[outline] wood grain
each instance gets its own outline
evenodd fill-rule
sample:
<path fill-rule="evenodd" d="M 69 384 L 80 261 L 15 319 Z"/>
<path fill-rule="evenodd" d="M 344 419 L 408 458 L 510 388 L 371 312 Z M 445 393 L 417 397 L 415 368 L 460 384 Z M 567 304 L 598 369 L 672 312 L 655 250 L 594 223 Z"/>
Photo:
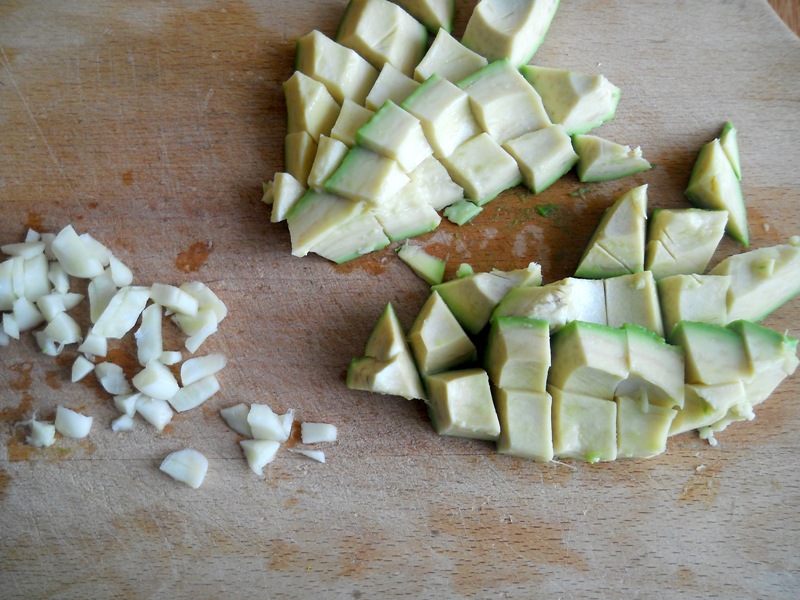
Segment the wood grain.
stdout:
<path fill-rule="evenodd" d="M 794 0 L 769 0 L 770 5 L 787 25 L 791 29 L 798 35 L 800 35 L 800 4 Z"/>
<path fill-rule="evenodd" d="M 347 390 L 342 381 L 348 360 L 361 353 L 372 324 L 390 300 L 408 327 L 429 289 L 395 258 L 392 248 L 339 267 L 316 257 L 293 258 L 285 225 L 270 223 L 260 184 L 282 167 L 285 108 L 280 84 L 291 74 L 294 41 L 314 27 L 333 35 L 345 2 L 323 0 L 302 7 L 287 1 L 64 3 L 14 0 L 0 4 L 0 243 L 20 241 L 28 227 L 54 232 L 69 223 L 104 242 L 135 271 L 135 283 L 205 281 L 228 303 L 230 314 L 202 351 L 223 351 L 231 362 L 220 375 L 221 392 L 201 408 L 177 416 L 161 435 L 143 424 L 124 436 L 108 429 L 116 410 L 95 381 L 68 383 L 73 350 L 55 359 L 40 356 L 30 335 L 0 351 L 0 587 L 3 598 L 188 597 L 350 598 L 645 597 L 795 598 L 800 570 L 800 486 L 795 475 L 800 439 L 800 377 L 790 378 L 759 410 L 755 421 L 731 425 L 715 450 L 691 434 L 671 438 L 667 453 L 650 460 L 542 465 L 497 455 L 490 444 L 435 436 L 420 403 Z M 799 231 L 797 150 L 800 42 L 764 2 L 623 0 L 573 0 L 562 4 L 537 62 L 605 74 L 624 91 L 616 119 L 602 127 L 601 136 L 642 147 L 655 169 L 625 180 L 585 186 L 569 175 L 539 197 L 514 188 L 497 199 L 468 227 L 447 225 L 417 241 L 448 261 L 448 275 L 463 261 L 480 268 L 518 268 L 536 259 L 549 281 L 571 274 L 601 212 L 624 189 L 647 182 L 651 207 L 686 205 L 682 192 L 697 151 L 729 118 L 738 126 L 753 247 L 781 243 Z M 283 449 L 261 479 L 247 470 L 236 437 L 219 418 L 218 409 L 240 402 L 268 402 L 278 411 L 296 407 L 298 419 L 336 423 L 341 439 L 325 448 L 329 462 L 320 465 Z M 45 451 L 30 448 L 16 424 L 34 411 L 50 419 L 59 403 L 95 416 L 91 437 L 79 442 L 62 439 Z M 156 468 L 166 453 L 187 446 L 204 451 L 211 463 L 205 483 L 196 491 L 172 482 Z M 765 320 L 767 325 L 800 337 L 800 304 L 796 298 Z M 130 339 L 109 356 L 133 372 Z M 456 33 L 462 32 L 473 2 L 458 2 Z M 725 239 L 714 261 L 742 249 Z M 168 328 L 167 348 L 178 348 L 182 338 Z M 538 205 L 558 206 L 547 218 L 535 211 Z"/>

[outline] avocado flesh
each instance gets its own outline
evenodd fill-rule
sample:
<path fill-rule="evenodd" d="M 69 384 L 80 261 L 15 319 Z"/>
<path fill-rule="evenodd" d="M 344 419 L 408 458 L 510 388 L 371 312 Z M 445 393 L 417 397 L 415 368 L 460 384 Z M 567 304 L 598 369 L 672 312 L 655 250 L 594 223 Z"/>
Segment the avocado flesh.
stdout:
<path fill-rule="evenodd" d="M 675 417 L 670 427 L 670 436 L 700 428 L 707 427 L 725 417 L 731 407 L 740 405 L 747 402 L 744 386 L 741 380 L 717 384 L 687 384 L 685 388 L 685 397 L 684 406 Z"/>
<path fill-rule="evenodd" d="M 619 144 L 603 138 L 589 134 L 578 134 L 573 137 L 573 146 L 579 158 L 576 164 L 575 170 L 580 182 L 600 182 L 623 178 L 650 169 L 651 165 L 642 155 L 641 149 L 637 147 L 633 149 L 626 145 Z"/>
<path fill-rule="evenodd" d="M 477 358 L 477 350 L 439 294 L 433 291 L 417 316 L 407 336 L 419 371 L 422 375 L 448 370 Z"/>
<path fill-rule="evenodd" d="M 296 70 L 291 77 L 282 84 L 286 101 L 288 120 L 288 134 L 306 131 L 316 143 L 321 133 L 328 136 L 340 112 L 340 106 L 330 94 L 324 84 L 317 81 Z"/>
<path fill-rule="evenodd" d="M 271 222 L 276 223 L 285 220 L 292 207 L 296 204 L 306 191 L 306 188 L 302 186 L 298 180 L 288 173 L 276 173 L 273 180 L 269 185 L 269 190 L 267 193 L 272 199 Z"/>
<path fill-rule="evenodd" d="M 470 201 L 462 199 L 445 208 L 444 215 L 449 221 L 459 226 L 463 226 L 482 212 L 483 208 Z"/>
<path fill-rule="evenodd" d="M 428 402 L 429 414 L 434 428 L 439 435 L 447 435 L 494 441 L 500 434 L 500 424 L 495 410 L 487 374 L 482 369 L 466 369 L 425 376 L 425 383 L 428 390 Z"/>
<path fill-rule="evenodd" d="M 538 130 L 524 134 L 503 144 L 503 148 L 512 155 L 517 162 L 523 177 L 523 184 L 536 194 L 541 193 L 571 169 L 579 158 L 574 151 L 569 137 L 560 125 L 550 125 Z"/>
<path fill-rule="evenodd" d="M 659 336 L 664 336 L 664 330 L 656 282 L 650 270 L 604 279 L 607 314 L 607 324 L 612 327 L 620 327 L 626 323 L 640 326 L 652 331 Z"/>
<path fill-rule="evenodd" d="M 341 164 L 349 149 L 343 142 L 325 135 L 321 135 L 319 139 L 316 154 L 309 173 L 307 182 L 309 187 L 321 192 L 324 191 L 324 185 L 327 180 Z"/>
<path fill-rule="evenodd" d="M 357 144 L 395 161 L 405 173 L 411 173 L 422 161 L 433 153 L 418 119 L 388 99 L 379 110 L 356 132 L 356 140 Z"/>
<path fill-rule="evenodd" d="M 441 29 L 448 32 L 452 29 L 455 9 L 455 0 L 395 0 L 397 4 L 403 8 L 412 16 L 424 25 L 431 32 L 435 32 Z"/>
<path fill-rule="evenodd" d="M 685 352 L 685 381 L 689 384 L 702 384 L 706 385 L 721 384 L 746 380 L 753 375 L 753 368 L 748 361 L 743 340 L 737 332 L 722 326 L 682 320 L 675 328 L 672 335 L 673 343 L 682 346 Z"/>
<path fill-rule="evenodd" d="M 349 99 L 344 101 L 339 114 L 330 132 L 330 137 L 339 140 L 350 148 L 356 144 L 356 135 L 358 130 L 373 117 L 374 111 L 359 105 Z"/>
<path fill-rule="evenodd" d="M 552 420 L 551 414 L 552 406 L 552 398 L 545 392 L 535 392 L 517 389 L 497 389 L 494 395 L 500 431 L 496 446 L 498 453 L 530 459 L 541 462 L 547 462 L 553 459 Z"/>
<path fill-rule="evenodd" d="M 615 402 L 575 392 L 564 391 L 550 384 L 548 392 L 552 398 L 552 430 L 554 455 L 561 458 L 573 458 L 592 463 L 600 461 L 614 461 L 617 456 L 617 434 L 616 430 L 617 406 Z"/>
<path fill-rule="evenodd" d="M 664 452 L 671 425 L 678 411 L 651 403 L 646 393 L 641 393 L 632 397 L 628 396 L 620 396 L 616 399 L 617 409 L 617 431 L 618 457 L 631 458 L 649 458 Z"/>
<path fill-rule="evenodd" d="M 657 286 L 662 314 L 665 337 L 671 339 L 674 328 L 681 321 L 703 322 L 716 325 L 724 325 L 729 321 L 726 301 L 731 279 L 726 275 L 709 275 L 682 274 L 666 277 L 657 282 Z"/>
<path fill-rule="evenodd" d="M 421 247 L 406 243 L 399 247 L 397 250 L 398 257 L 409 266 L 412 270 L 416 274 L 428 284 L 434 286 L 443 280 L 445 266 L 445 262 L 437 257 L 431 255 L 424 251 Z"/>
<path fill-rule="evenodd" d="M 335 229 L 311 246 L 310 251 L 338 264 L 350 261 L 363 255 L 386 247 L 391 242 L 371 210 L 365 208 L 362 212 Z"/>
<path fill-rule="evenodd" d="M 520 390 L 539 393 L 546 391 L 547 377 L 551 361 L 549 338 L 549 324 L 541 320 L 516 317 L 502 317 L 493 321 L 489 332 L 484 359 L 485 367 L 492 383 L 497 389 Z"/>
<path fill-rule="evenodd" d="M 364 212 L 365 208 L 363 203 L 353 202 L 330 193 L 321 193 L 309 189 L 288 213 L 287 220 L 291 238 L 293 256 L 304 256 L 327 236 L 357 216 Z"/>
<path fill-rule="evenodd" d="M 430 156 L 409 174 L 410 182 L 399 193 L 407 198 L 423 200 L 436 210 L 441 210 L 463 199 L 464 195 L 463 189 L 452 180 L 445 167 L 434 156 Z"/>
<path fill-rule="evenodd" d="M 284 150 L 286 171 L 291 175 L 304 187 L 308 185 L 307 181 L 310 173 L 317 150 L 317 144 L 307 132 L 303 131 L 296 132 L 287 134 L 284 141 Z"/>
<path fill-rule="evenodd" d="M 432 76 L 437 75 L 454 83 L 459 81 L 488 65 L 487 59 L 466 47 L 444 29 L 440 29 L 436 34 L 433 42 L 422 60 L 417 66 L 414 73 L 414 78 L 419 82 L 424 82 Z"/>
<path fill-rule="evenodd" d="M 364 105 L 368 110 L 376 111 L 383 105 L 386 100 L 390 100 L 399 105 L 419 87 L 420 83 L 402 73 L 390 64 L 386 63 L 381 70 L 378 77 L 365 100 Z"/>
<path fill-rule="evenodd" d="M 684 407 L 684 383 L 685 361 L 682 347 L 667 344 L 665 340 L 648 329 L 634 325 L 626 325 L 622 328 L 626 333 L 628 374 L 624 381 L 620 382 L 615 390 L 616 396 L 634 397 L 644 392 L 649 404 L 669 409 Z"/>
<path fill-rule="evenodd" d="M 335 172 L 329 177 L 324 188 L 330 193 L 336 194 L 354 201 L 363 201 L 373 206 L 379 205 L 395 196 L 410 180 L 408 176 L 396 161 L 361 147 L 357 146 L 350 149 Z"/>
<path fill-rule="evenodd" d="M 502 192 L 518 184 L 523 180 L 515 160 L 506 152 L 486 133 L 480 133 L 457 147 L 450 156 L 442 159 L 442 163 L 455 183 L 464 189 L 465 198 L 471 200 L 478 206 L 483 206 Z"/>

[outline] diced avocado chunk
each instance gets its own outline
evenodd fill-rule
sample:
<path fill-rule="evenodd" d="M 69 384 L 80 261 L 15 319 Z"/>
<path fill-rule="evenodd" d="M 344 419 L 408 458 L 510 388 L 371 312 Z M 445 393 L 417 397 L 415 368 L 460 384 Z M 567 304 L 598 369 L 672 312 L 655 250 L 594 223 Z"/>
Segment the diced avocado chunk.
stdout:
<path fill-rule="evenodd" d="M 528 268 L 509 272 L 494 271 L 487 273 L 478 273 L 468 277 L 455 279 L 433 286 L 468 333 L 477 334 L 486 326 L 495 308 L 511 289 L 518 286 L 537 285 L 541 284 L 541 270 L 539 264 L 531 263 Z"/>
<path fill-rule="evenodd" d="M 299 71 L 295 72 L 283 85 L 288 115 L 288 134 L 304 131 L 316 142 L 321 134 L 328 135 L 334 125 L 340 111 L 340 106 L 331 95 L 323 83 L 315 80 Z"/>
<path fill-rule="evenodd" d="M 292 256 L 304 256 L 327 236 L 341 227 L 364 211 L 364 204 L 348 200 L 332 194 L 309 190 L 304 195 L 294 206 L 286 217 L 291 238 L 292 250 Z"/>
<path fill-rule="evenodd" d="M 452 29 L 455 7 L 455 0 L 393 0 L 400 6 L 416 19 L 422 23 L 431 32 L 435 32 L 441 28 L 446 31 L 450 31 Z"/>
<path fill-rule="evenodd" d="M 462 226 L 469 222 L 482 212 L 483 208 L 467 200 L 460 200 L 453 203 L 444 210 L 444 216 L 450 221 L 458 226 Z"/>
<path fill-rule="evenodd" d="M 671 340 L 673 330 L 678 323 L 685 320 L 720 325 L 726 324 L 729 320 L 727 314 L 726 299 L 730 285 L 730 277 L 721 275 L 700 275 L 689 274 L 669 276 L 657 282 L 665 336 Z"/>
<path fill-rule="evenodd" d="M 311 247 L 310 251 L 339 264 L 350 261 L 363 255 L 386 247 L 391 242 L 373 213 L 365 209 L 361 213 L 335 229 Z"/>
<path fill-rule="evenodd" d="M 356 135 L 356 142 L 360 145 L 397 162 L 406 173 L 413 171 L 420 163 L 433 153 L 432 149 L 426 138 L 419 120 L 414 116 L 388 99 L 379 110 L 358 131 Z"/>
<path fill-rule="evenodd" d="M 417 236 L 433 230 L 439 225 L 441 218 L 434 208 L 422 199 L 405 193 L 410 184 L 400 190 L 396 196 L 386 201 L 381 205 L 373 210 L 376 217 L 387 237 L 392 241 L 398 241 Z"/>
<path fill-rule="evenodd" d="M 356 144 L 356 133 L 364 124 L 372 118 L 374 111 L 357 104 L 351 100 L 347 99 L 343 104 L 340 112 L 330 133 L 330 137 L 339 140 L 350 148 Z"/>
<path fill-rule="evenodd" d="M 498 439 L 500 432 L 500 426 L 494 405 L 487 374 L 482 369 L 465 369 L 425 376 L 425 383 L 428 390 L 428 401 L 429 413 L 434 429 L 438 434 L 493 441 Z"/>
<path fill-rule="evenodd" d="M 458 278 L 462 278 L 470 276 L 474 274 L 475 272 L 473 267 L 467 263 L 461 263 L 457 269 L 455 275 Z"/>
<path fill-rule="evenodd" d="M 551 385 L 547 389 L 552 398 L 552 419 L 554 455 L 563 458 L 574 458 L 592 463 L 600 461 L 614 461 L 617 456 L 617 434 L 616 430 L 617 412 L 617 404 L 611 400 L 599 398 L 575 392 L 565 391 Z"/>
<path fill-rule="evenodd" d="M 516 67 L 529 62 L 542 43 L 559 5 L 559 0 L 534 0 L 522 2 L 518 0 L 481 0 L 474 8 L 462 37 L 462 43 L 491 61 L 506 58 Z"/>
<path fill-rule="evenodd" d="M 408 176 L 402 169 L 396 161 L 376 153 L 368 149 L 357 146 L 350 149 L 336 171 L 330 176 L 325 185 L 327 191 L 355 201 L 364 201 L 373 206 L 379 205 L 395 196 L 410 180 Z"/>
<path fill-rule="evenodd" d="M 324 191 L 324 185 L 327 180 L 336 170 L 341 164 L 349 149 L 348 146 L 339 140 L 321 134 L 319 141 L 315 157 L 308 175 L 308 186 L 318 191 Z"/>
<path fill-rule="evenodd" d="M 671 408 L 666 408 L 649 402 L 646 393 L 641 393 L 633 397 L 627 396 L 621 396 L 617 398 L 617 429 L 618 457 L 635 458 L 649 458 L 664 452 L 671 425 L 678 411 Z"/>
<path fill-rule="evenodd" d="M 429 156 L 413 171 L 409 174 L 410 182 L 400 191 L 405 198 L 423 200 L 436 210 L 441 210 L 463 199 L 463 189 L 453 181 L 446 169 L 435 157 Z"/>
<path fill-rule="evenodd" d="M 493 321 L 489 333 L 484 357 L 485 367 L 494 386 L 500 389 L 524 390 L 530 392 L 546 392 L 547 376 L 551 361 L 549 327 L 548 323 L 542 320 L 517 317 L 502 317 Z"/>
<path fill-rule="evenodd" d="M 430 47 L 420 63 L 416 67 L 414 76 L 417 81 L 424 82 L 434 74 L 455 83 L 479 70 L 488 64 L 487 59 L 463 45 L 444 29 L 439 29 Z"/>
<path fill-rule="evenodd" d="M 497 413 L 500 425 L 500 433 L 497 443 L 497 451 L 502 454 L 521 457 L 543 462 L 547 462 L 553 459 L 552 421 L 551 415 L 552 399 L 548 393 L 514 389 L 500 389 L 494 394 Z"/>
<path fill-rule="evenodd" d="M 265 192 L 265 202 L 269 201 L 272 206 L 271 217 L 271 222 L 276 223 L 285 220 L 286 216 L 291 209 L 303 195 L 307 190 L 295 177 L 288 173 L 280 172 L 275 174 L 273 180 L 267 184 L 267 189 Z"/>
<path fill-rule="evenodd" d="M 650 169 L 651 165 L 642 155 L 640 146 L 633 149 L 629 146 L 620 144 L 591 134 L 578 134 L 573 137 L 573 146 L 579 157 L 575 169 L 580 182 L 599 182 L 623 178 Z"/>
<path fill-rule="evenodd" d="M 792 245 L 776 245 L 733 255 L 723 260 L 709 272 L 714 275 L 730 275 L 730 286 L 727 297 L 728 319 L 732 321 L 742 319 L 759 321 L 777 309 L 800 292 L 800 247 Z"/>
<path fill-rule="evenodd" d="M 550 125 L 538 130 L 527 133 L 506 142 L 503 146 L 516 160 L 521 172 L 524 184 L 536 194 L 540 193 L 550 186 L 573 167 L 578 158 L 573 149 L 570 138 L 560 125 Z"/>
<path fill-rule="evenodd" d="M 576 277 L 597 278 L 604 278 L 643 271 L 646 230 L 647 184 L 631 189 L 616 200 L 612 206 L 607 209 L 597 226 L 586 248 L 575 273 Z"/>
<path fill-rule="evenodd" d="M 426 28 L 399 6 L 386 0 L 350 0 L 337 30 L 336 41 L 356 51 L 376 68 L 380 70 L 387 61 L 407 76 L 412 76 L 415 67 L 421 60 L 426 50 L 428 35 Z"/>
<path fill-rule="evenodd" d="M 724 383 L 712 384 L 686 384 L 685 389 L 685 399 L 684 406 L 675 417 L 670 427 L 669 435 L 674 435 L 700 428 L 707 427 L 725 417 L 731 407 L 747 403 L 745 390 L 742 381 L 733 381 Z"/>
<path fill-rule="evenodd" d="M 407 342 L 405 333 L 393 305 L 389 302 L 384 309 L 370 334 L 366 344 L 364 354 L 382 361 L 386 361 L 400 354 L 410 354 L 410 349 Z"/>
<path fill-rule="evenodd" d="M 738 180 L 741 180 L 741 166 L 737 135 L 737 130 L 729 120 L 723 127 L 720 137 L 720 143 L 734 170 L 734 172 Z"/>
<path fill-rule="evenodd" d="M 561 124 L 568 135 L 585 133 L 614 118 L 620 95 L 620 89 L 612 84 L 602 75 L 591 75 L 560 69 L 531 65 L 523 65 L 520 69 L 521 73 L 533 86 L 541 97 L 545 108 L 552 122 Z"/>
<path fill-rule="evenodd" d="M 434 74 L 403 102 L 402 107 L 419 119 L 425 135 L 433 150 L 434 156 L 440 159 L 449 156 L 458 146 L 481 132 L 480 126 L 473 116 L 468 95 L 454 84 L 438 75 Z"/>
<path fill-rule="evenodd" d="M 685 383 L 710 385 L 748 380 L 753 374 L 753 368 L 748 361 L 743 340 L 739 333 L 726 327 L 689 321 L 681 321 L 673 332 L 673 343 L 682 346 L 685 352 Z"/>
<path fill-rule="evenodd" d="M 548 381 L 550 385 L 566 392 L 573 392 L 607 400 L 613 400 L 617 386 L 629 375 L 628 362 L 627 337 L 624 330 L 580 321 L 573 321 L 554 333 L 551 339 L 552 362 Z"/>
<path fill-rule="evenodd" d="M 408 338 L 418 369 L 423 375 L 447 370 L 477 359 L 477 350 L 450 310 L 437 292 L 433 291 L 417 316 L 408 334 Z"/>
<path fill-rule="evenodd" d="M 726 233 L 745 247 L 749 246 L 749 239 L 746 209 L 739 181 L 732 165 L 719 140 L 715 139 L 702 147 L 694 164 L 685 194 L 691 203 L 701 208 L 716 210 L 726 210 L 729 214 L 726 226 Z"/>
<path fill-rule="evenodd" d="M 633 397 L 642 392 L 646 394 L 648 403 L 666 408 L 682 407 L 684 403 L 684 378 L 685 368 L 684 353 L 682 347 L 667 344 L 665 340 L 648 329 L 634 325 L 625 325 L 623 329 L 627 338 L 627 353 L 628 375 L 615 389 L 615 395 Z"/>
<path fill-rule="evenodd" d="M 454 181 L 463 188 L 465 197 L 481 207 L 492 200 L 503 191 L 521 183 L 522 177 L 515 160 L 495 141 L 486 133 L 481 133 L 458 146 L 453 153 L 441 161 Z"/>
<path fill-rule="evenodd" d="M 356 52 L 332 40 L 316 29 L 297 40 L 295 56 L 295 69 L 324 84 L 336 102 L 340 105 L 348 98 L 359 104 L 363 104 L 368 93 L 378 76 L 378 71 Z"/>
<path fill-rule="evenodd" d="M 408 76 L 402 73 L 389 63 L 385 63 L 379 75 L 368 95 L 364 104 L 367 109 L 377 111 L 387 100 L 391 100 L 397 104 L 401 104 L 405 99 L 419 87 L 420 83 Z"/>
<path fill-rule="evenodd" d="M 398 257 L 404 262 L 421 278 L 430 285 L 435 286 L 443 281 L 445 267 L 446 265 L 444 260 L 426 253 L 421 247 L 406 243 L 397 249 Z"/>
<path fill-rule="evenodd" d="M 641 326 L 654 332 L 659 336 L 664 336 L 664 330 L 658 293 L 655 279 L 649 270 L 635 273 L 608 278 L 604 280 L 607 314 L 607 324 L 612 327 L 619 327 L 627 323 Z"/>
<path fill-rule="evenodd" d="M 703 209 L 689 208 L 691 209 L 658 209 L 654 210 L 649 221 L 648 235 L 646 247 L 645 268 L 651 270 L 657 280 L 676 274 L 703 273 L 711 259 L 724 233 L 728 216 L 727 211 L 715 211 Z"/>
<path fill-rule="evenodd" d="M 291 175 L 304 187 L 307 185 L 307 180 L 312 167 L 317 150 L 317 144 L 309 134 L 303 130 L 298 132 L 290 133 L 285 137 L 284 145 L 285 163 L 286 171 Z"/>
<path fill-rule="evenodd" d="M 473 113 L 480 126 L 499 144 L 552 124 L 536 91 L 524 77 L 511 64 L 508 60 L 499 60 L 489 64 L 477 72 L 458 82 L 458 86 L 468 94 Z"/>

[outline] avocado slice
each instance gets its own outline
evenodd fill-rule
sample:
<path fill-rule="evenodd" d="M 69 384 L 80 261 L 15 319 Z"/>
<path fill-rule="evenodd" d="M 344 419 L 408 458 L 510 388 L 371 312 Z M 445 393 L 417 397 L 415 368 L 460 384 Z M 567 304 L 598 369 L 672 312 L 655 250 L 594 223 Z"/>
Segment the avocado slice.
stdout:
<path fill-rule="evenodd" d="M 464 189 L 465 198 L 481 207 L 495 198 L 503 191 L 521 183 L 522 177 L 516 162 L 491 136 L 484 132 L 477 135 L 458 146 L 451 155 L 443 159 L 442 162 L 454 182 Z"/>
<path fill-rule="evenodd" d="M 488 335 L 484 359 L 485 367 L 494 386 L 500 389 L 510 389 L 541 393 L 546 391 L 547 377 L 551 360 L 549 340 L 549 324 L 545 321 L 519 317 L 502 317 L 493 321 Z"/>
<path fill-rule="evenodd" d="M 401 195 L 409 200 L 418 199 L 424 201 L 437 211 L 445 208 L 463 199 L 464 195 L 463 189 L 453 181 L 446 169 L 434 156 L 430 156 L 409 174 L 410 182 L 400 190 Z"/>
<path fill-rule="evenodd" d="M 552 399 L 547 392 L 535 392 L 519 389 L 498 389 L 494 395 L 495 403 L 500 426 L 500 432 L 496 445 L 498 453 L 530 459 L 541 462 L 550 462 L 554 457 L 552 434 Z"/>
<path fill-rule="evenodd" d="M 477 350 L 437 291 L 433 291 L 421 309 L 408 333 L 408 340 L 419 371 L 424 375 L 448 370 L 477 359 Z"/>
<path fill-rule="evenodd" d="M 742 380 L 724 383 L 712 384 L 686 384 L 685 389 L 685 401 L 684 406 L 675 417 L 670 427 L 670 436 L 700 428 L 707 427 L 724 418 L 732 407 L 748 404 L 745 390 Z"/>
<path fill-rule="evenodd" d="M 527 133 L 506 142 L 502 147 L 512 155 L 517 162 L 522 175 L 524 184 L 536 194 L 541 193 L 574 167 L 578 157 L 573 149 L 570 138 L 561 125 L 550 125 L 538 130 Z"/>
<path fill-rule="evenodd" d="M 594 397 L 576 392 L 564 391 L 550 384 L 548 391 L 552 398 L 552 420 L 554 455 L 563 458 L 573 458 L 592 463 L 600 461 L 614 461 L 617 456 L 617 404 L 611 400 Z"/>
<path fill-rule="evenodd" d="M 340 112 L 340 106 L 328 91 L 324 84 L 306 75 L 299 71 L 295 71 L 291 77 L 282 84 L 286 101 L 288 117 L 288 134 L 306 131 L 316 143 L 321 134 L 329 135 Z"/>
<path fill-rule="evenodd" d="M 300 182 L 289 173 L 281 172 L 275 174 L 273 180 L 266 185 L 265 193 L 263 199 L 265 203 L 272 205 L 271 218 L 271 222 L 275 223 L 283 221 L 290 210 L 303 195 L 307 189 Z"/>
<path fill-rule="evenodd" d="M 689 384 L 700 384 L 709 385 L 743 381 L 751 378 L 754 372 L 753 367 L 748 361 L 744 343 L 738 332 L 722 326 L 683 320 L 675 328 L 672 335 L 673 343 L 682 346 L 685 352 L 685 381 Z"/>
<path fill-rule="evenodd" d="M 292 256 L 304 256 L 330 234 L 340 228 L 352 219 L 364 212 L 366 206 L 362 203 L 354 202 L 332 194 L 317 192 L 309 189 L 289 212 L 286 218 L 291 238 Z"/>
<path fill-rule="evenodd" d="M 671 425 L 678 411 L 649 402 L 646 392 L 642 391 L 634 396 L 620 396 L 616 399 L 617 409 L 617 431 L 618 457 L 631 458 L 649 458 L 664 452 Z"/>
<path fill-rule="evenodd" d="M 671 339 L 674 328 L 681 320 L 703 322 L 718 325 L 724 325 L 729 321 L 726 300 L 731 281 L 730 275 L 708 275 L 682 274 L 666 277 L 657 282 L 657 286 L 662 314 L 665 337 Z"/>
<path fill-rule="evenodd" d="M 398 257 L 404 262 L 422 279 L 432 287 L 442 282 L 446 265 L 444 260 L 426 253 L 422 248 L 416 245 L 405 243 L 397 249 Z"/>
<path fill-rule="evenodd" d="M 575 170 L 580 182 L 600 182 L 618 179 L 642 172 L 651 168 L 650 163 L 644 158 L 640 146 L 633 149 L 628 145 L 624 145 L 590 134 L 578 134 L 573 137 L 573 147 L 579 158 L 576 164 Z"/>
<path fill-rule="evenodd" d="M 386 100 L 391 100 L 399 105 L 412 93 L 419 87 L 420 83 L 408 76 L 402 73 L 389 63 L 386 63 L 381 70 L 376 81 L 365 99 L 364 105 L 368 110 L 376 111 L 383 105 Z"/>
<path fill-rule="evenodd" d="M 451 204 L 444 211 L 444 216 L 450 221 L 458 226 L 462 226 L 469 222 L 482 212 L 483 208 L 470 201 L 462 199 Z"/>
<path fill-rule="evenodd" d="M 395 0 L 395 2 L 426 27 L 432 34 L 441 29 L 448 32 L 452 29 L 455 9 L 455 0 Z"/>
<path fill-rule="evenodd" d="M 312 246 L 309 250 L 339 265 L 371 252 L 382 249 L 390 243 L 390 239 L 385 235 L 384 230 L 372 211 L 365 208 L 362 212 L 335 229 Z"/>
<path fill-rule="evenodd" d="M 412 195 L 407 195 L 405 191 L 409 188 L 410 184 L 401 189 L 396 196 L 386 201 L 378 207 L 373 209 L 375 216 L 389 240 L 398 241 L 417 236 L 435 229 L 441 221 L 441 217 L 432 206 L 423 200 Z"/>
<path fill-rule="evenodd" d="M 425 376 L 425 383 L 428 390 L 428 410 L 434 428 L 437 434 L 493 441 L 500 435 L 500 424 L 495 410 L 487 373 L 481 369 L 465 369 Z"/>
<path fill-rule="evenodd" d="M 729 120 L 724 125 L 720 137 L 720 143 L 733 168 L 737 179 L 741 181 L 741 164 L 739 151 L 737 130 Z"/>
<path fill-rule="evenodd" d="M 350 148 L 356 144 L 356 133 L 362 126 L 372 118 L 374 111 L 357 104 L 351 100 L 346 99 L 343 104 L 339 114 L 330 132 L 330 137 L 339 140 Z"/>
<path fill-rule="evenodd" d="M 420 82 L 426 81 L 434 74 L 455 83 L 474 73 L 487 65 L 488 62 L 486 58 L 466 47 L 451 35 L 448 30 L 439 29 L 431 45 L 422 60 L 417 66 L 414 73 L 414 78 Z"/>
<path fill-rule="evenodd" d="M 665 340 L 648 329 L 634 325 L 624 325 L 623 329 L 627 338 L 627 356 L 628 374 L 625 380 L 621 381 L 615 390 L 617 396 L 637 397 L 639 393 L 645 393 L 647 403 L 665 408 L 681 408 L 684 404 L 684 384 L 685 362 L 684 353 L 682 347 L 667 344 Z"/>
<path fill-rule="evenodd" d="M 381 155 L 396 161 L 405 173 L 410 173 L 426 158 L 433 154 L 433 150 L 427 140 L 419 120 L 414 116 L 388 99 L 379 110 L 356 132 L 356 143 Z"/>
<path fill-rule="evenodd" d="M 284 148 L 286 172 L 293 176 L 303 187 L 307 187 L 307 180 L 310 173 L 317 150 L 317 144 L 313 139 L 310 134 L 304 131 L 298 131 L 296 132 L 287 134 L 284 141 Z"/>
<path fill-rule="evenodd" d="M 664 329 L 656 282 L 652 272 L 646 271 L 603 279 L 607 311 L 607 324 L 612 327 L 619 327 L 625 324 L 638 325 L 652 331 L 659 336 L 664 336 Z"/>
<path fill-rule="evenodd" d="M 318 142 L 316 154 L 308 175 L 308 186 L 320 192 L 324 191 L 324 185 L 327 180 L 336 170 L 341 164 L 349 149 L 349 147 L 339 140 L 333 138 L 325 135 L 321 135 Z"/>
<path fill-rule="evenodd" d="M 355 146 L 348 151 L 340 165 L 328 179 L 325 184 L 326 191 L 356 201 L 364 201 L 370 205 L 377 206 L 387 201 L 397 194 L 401 188 L 411 180 L 397 162 L 363 147 Z"/>

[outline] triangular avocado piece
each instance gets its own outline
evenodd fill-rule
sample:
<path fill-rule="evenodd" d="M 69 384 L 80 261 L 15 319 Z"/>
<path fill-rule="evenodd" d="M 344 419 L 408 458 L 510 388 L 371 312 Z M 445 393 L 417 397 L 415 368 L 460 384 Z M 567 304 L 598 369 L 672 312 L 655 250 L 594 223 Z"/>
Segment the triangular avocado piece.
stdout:
<path fill-rule="evenodd" d="M 575 168 L 576 174 L 581 182 L 599 182 L 617 179 L 638 173 L 651 168 L 650 164 L 642 155 L 640 147 L 632 149 L 630 146 L 619 144 L 597 136 L 586 134 L 573 136 L 573 147 L 579 158 Z"/>

